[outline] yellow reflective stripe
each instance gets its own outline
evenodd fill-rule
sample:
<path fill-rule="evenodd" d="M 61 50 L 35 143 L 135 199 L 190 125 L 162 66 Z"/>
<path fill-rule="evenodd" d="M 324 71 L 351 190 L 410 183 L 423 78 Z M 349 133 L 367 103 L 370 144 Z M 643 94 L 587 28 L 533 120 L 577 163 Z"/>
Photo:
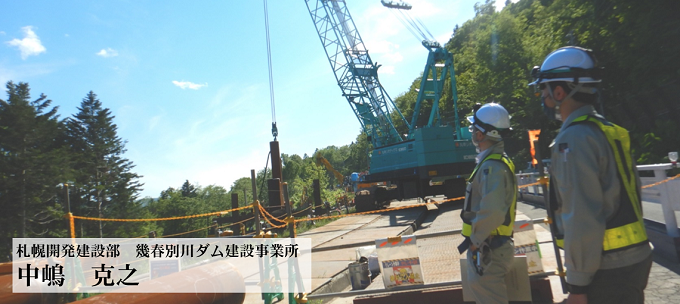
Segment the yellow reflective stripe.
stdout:
<path fill-rule="evenodd" d="M 603 245 L 603 251 L 608 251 L 622 248 L 640 243 L 646 241 L 647 239 L 646 231 L 644 225 L 639 221 L 622 226 L 605 230 Z M 555 242 L 559 248 L 564 248 L 564 239 L 556 239 Z"/>
<path fill-rule="evenodd" d="M 491 235 L 512 236 L 515 219 L 515 213 L 517 198 L 517 192 L 515 192 L 513 196 L 513 200 L 511 205 L 508 211 L 510 214 L 510 218 L 511 218 L 510 222 L 507 226 L 503 225 L 499 226 Z M 514 163 L 510 159 L 503 157 L 499 158 L 510 168 L 512 174 L 514 175 L 515 169 Z"/>
<path fill-rule="evenodd" d="M 506 226 L 502 225 L 497 228 L 496 230 L 492 231 L 490 235 L 511 236 L 512 236 L 512 229 L 514 225 L 514 221 L 512 226 Z M 461 233 L 462 235 L 466 237 L 470 237 L 472 233 L 471 230 L 471 225 L 466 223 L 463 223 L 463 227 Z"/>
<path fill-rule="evenodd" d="M 604 131 L 613 151 L 613 153 L 616 159 L 616 163 L 628 195 L 633 205 L 637 217 L 641 219 L 641 213 L 637 194 L 635 190 L 635 177 L 631 167 L 627 173 L 623 166 L 623 162 L 632 166 L 632 161 L 629 153 L 630 149 L 630 142 L 627 131 L 617 126 L 613 127 L 606 126 L 598 120 L 593 118 L 594 119 L 589 119 L 597 124 Z M 615 139 L 618 139 L 624 152 L 624 155 L 620 155 L 616 143 Z"/>
<path fill-rule="evenodd" d="M 463 223 L 463 226 L 461 234 L 466 237 L 470 237 L 471 235 L 471 225 L 466 223 Z"/>
<path fill-rule="evenodd" d="M 495 153 L 497 154 L 490 154 L 475 166 L 472 173 L 470 174 L 470 178 L 468 179 L 472 179 L 475 175 L 477 171 L 481 166 L 482 163 L 488 159 L 501 160 L 504 158 L 501 156 L 503 155 Z M 512 165 L 513 175 L 514 173 L 514 165 Z"/>
<path fill-rule="evenodd" d="M 496 230 L 491 233 L 491 235 L 510 236 L 512 236 L 513 231 L 513 227 L 512 226 L 508 226 L 500 225 Z M 513 224 L 514 226 L 514 221 Z"/>
<path fill-rule="evenodd" d="M 617 125 L 613 124 L 610 126 L 605 125 L 598 119 L 589 115 L 584 115 L 574 120 L 574 122 L 584 121 L 586 120 L 595 123 L 605 134 L 614 155 L 618 171 L 624 185 L 627 194 L 632 204 L 638 219 L 642 219 L 642 214 L 640 208 L 640 204 L 636 190 L 636 182 L 634 172 L 632 168 L 628 168 L 627 173 L 623 166 L 624 162 L 632 166 L 632 160 L 630 154 L 630 140 L 627 130 Z M 616 141 L 617 139 L 620 143 L 624 155 L 620 155 Z"/>
<path fill-rule="evenodd" d="M 617 249 L 647 241 L 647 237 L 645 228 L 641 221 L 636 221 L 636 222 L 622 226 L 605 230 L 604 241 L 603 246 L 604 244 L 603 250 L 606 251 Z"/>
<path fill-rule="evenodd" d="M 603 250 L 608 251 L 618 249 L 637 244 L 648 240 L 643 222 L 641 208 L 637 191 L 636 179 L 632 165 L 633 165 L 630 153 L 630 138 L 627 130 L 615 124 L 606 125 L 596 118 L 589 115 L 585 115 L 575 119 L 574 122 L 587 121 L 595 123 L 604 133 L 609 143 L 616 160 L 617 168 L 620 177 L 636 216 L 637 221 L 622 226 L 606 229 L 603 242 Z M 556 242 L 559 247 L 563 249 L 563 240 L 556 238 Z M 627 170 L 623 167 L 623 163 L 631 165 Z M 620 142 L 621 152 L 616 141 Z"/>
<path fill-rule="evenodd" d="M 498 228 L 491 232 L 491 235 L 512 236 L 515 219 L 515 213 L 517 198 L 517 192 L 514 193 L 513 201 L 508 212 L 510 213 L 511 219 L 509 225 L 500 225 Z M 472 177 L 474 176 L 477 170 L 481 165 L 485 161 L 489 159 L 500 160 L 504 162 L 510 169 L 512 174 L 514 175 L 515 169 L 514 163 L 509 159 L 500 154 L 490 154 L 476 166 L 471 176 Z M 461 232 L 463 236 L 470 237 L 471 233 L 471 225 L 464 223 L 463 226 L 462 232 Z"/>

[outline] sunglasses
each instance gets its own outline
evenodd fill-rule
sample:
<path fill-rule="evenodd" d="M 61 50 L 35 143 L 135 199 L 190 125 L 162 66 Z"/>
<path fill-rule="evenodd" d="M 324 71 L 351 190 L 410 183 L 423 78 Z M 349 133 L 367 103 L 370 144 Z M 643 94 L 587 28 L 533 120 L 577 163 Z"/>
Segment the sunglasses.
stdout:
<path fill-rule="evenodd" d="M 545 83 L 541 83 L 536 86 L 535 85 L 535 90 L 534 94 L 536 97 L 540 97 L 542 94 L 542 89 L 543 91 L 546 87 L 546 85 Z"/>

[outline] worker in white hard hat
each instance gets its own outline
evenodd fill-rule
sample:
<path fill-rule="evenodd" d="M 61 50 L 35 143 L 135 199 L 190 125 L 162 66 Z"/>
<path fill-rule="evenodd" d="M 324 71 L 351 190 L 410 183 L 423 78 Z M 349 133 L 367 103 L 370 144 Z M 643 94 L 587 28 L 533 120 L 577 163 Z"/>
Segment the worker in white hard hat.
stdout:
<path fill-rule="evenodd" d="M 467 249 L 468 268 L 467 273 L 467 282 L 471 289 L 477 303 L 508 303 L 507 289 L 505 283 L 505 277 L 511 268 L 514 257 L 514 243 L 512 239 L 517 196 L 517 185 L 514 173 L 514 165 L 505 153 L 503 140 L 511 131 L 509 114 L 500 104 L 490 103 L 476 108 L 473 116 L 468 117 L 472 141 L 478 151 L 477 164 L 468 180 L 465 203 L 461 215 L 463 222 L 462 234 L 466 239 L 458 248 L 461 254 Z"/>
<path fill-rule="evenodd" d="M 591 50 L 578 47 L 563 47 L 549 54 L 540 67 L 535 67 L 532 74 L 536 81 L 530 83 L 539 89 L 545 111 L 550 118 L 562 120 L 562 126 L 559 133 L 551 145 L 550 190 L 550 207 L 554 212 L 554 229 L 557 245 L 564 249 L 567 285 L 570 293 L 566 303 L 644 303 L 644 292 L 652 263 L 652 254 L 643 221 L 639 179 L 634 161 L 631 155 L 631 144 L 627 130 L 608 121 L 596 112 L 595 105 L 598 100 L 598 85 L 601 81 L 600 70 Z"/>

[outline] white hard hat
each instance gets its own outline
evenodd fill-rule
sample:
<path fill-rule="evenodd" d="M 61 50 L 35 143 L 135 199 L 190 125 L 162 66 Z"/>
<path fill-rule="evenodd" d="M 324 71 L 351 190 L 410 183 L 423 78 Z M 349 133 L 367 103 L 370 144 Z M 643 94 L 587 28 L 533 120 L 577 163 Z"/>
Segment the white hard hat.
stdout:
<path fill-rule="evenodd" d="M 487 136 L 497 139 L 501 139 L 503 135 L 512 130 L 510 126 L 510 115 L 504 107 L 496 103 L 488 103 L 475 111 L 473 116 L 468 116 L 467 119 L 474 127 L 478 129 Z"/>
<path fill-rule="evenodd" d="M 596 66 L 597 62 L 593 55 L 591 50 L 573 46 L 559 48 L 548 55 L 540 67 L 534 67 L 532 74 L 534 81 L 528 85 L 537 85 L 542 83 L 559 81 L 572 82 L 576 84 L 581 83 L 601 83 L 600 73 L 601 69 Z"/>

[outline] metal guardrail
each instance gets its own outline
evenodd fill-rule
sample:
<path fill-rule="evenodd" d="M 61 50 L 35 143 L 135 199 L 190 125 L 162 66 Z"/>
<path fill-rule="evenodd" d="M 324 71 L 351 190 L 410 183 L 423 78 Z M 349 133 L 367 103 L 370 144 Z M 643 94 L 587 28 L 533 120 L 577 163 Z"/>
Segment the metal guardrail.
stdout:
<path fill-rule="evenodd" d="M 643 191 L 642 195 L 644 201 L 659 202 L 662 206 L 667 235 L 673 237 L 680 237 L 680 231 L 677 226 L 675 211 L 680 211 L 680 179 L 676 179 L 656 185 L 652 191 L 648 190 Z M 659 183 L 663 181 L 667 180 L 667 176 L 666 171 L 671 169 L 678 168 L 677 164 L 666 163 L 664 164 L 642 165 L 637 166 L 638 171 L 654 171 L 654 178 L 643 179 L 643 185 L 645 182 L 655 182 Z"/>
<path fill-rule="evenodd" d="M 542 190 L 540 185 L 535 185 L 538 181 L 541 176 L 537 171 L 533 173 L 524 173 L 516 174 L 517 183 L 519 190 L 520 195 L 526 195 L 541 196 L 542 201 Z M 530 186 L 524 186 L 528 184 Z"/>
<path fill-rule="evenodd" d="M 654 171 L 654 177 L 645 177 L 641 178 L 642 184 L 642 200 L 648 202 L 658 203 L 662 205 L 667 234 L 672 237 L 680 237 L 680 231 L 677 226 L 677 220 L 675 215 L 675 211 L 680 211 L 680 178 L 677 176 L 670 178 L 667 177 L 666 171 L 671 169 L 678 168 L 678 164 L 664 163 L 666 164 L 638 165 L 637 168 L 639 172 L 646 171 Z M 540 186 L 535 186 L 521 187 L 524 185 L 532 184 L 538 181 L 539 173 L 522 173 L 516 175 L 518 186 L 520 186 L 519 194 L 521 199 L 538 199 L 543 200 L 543 194 Z"/>

